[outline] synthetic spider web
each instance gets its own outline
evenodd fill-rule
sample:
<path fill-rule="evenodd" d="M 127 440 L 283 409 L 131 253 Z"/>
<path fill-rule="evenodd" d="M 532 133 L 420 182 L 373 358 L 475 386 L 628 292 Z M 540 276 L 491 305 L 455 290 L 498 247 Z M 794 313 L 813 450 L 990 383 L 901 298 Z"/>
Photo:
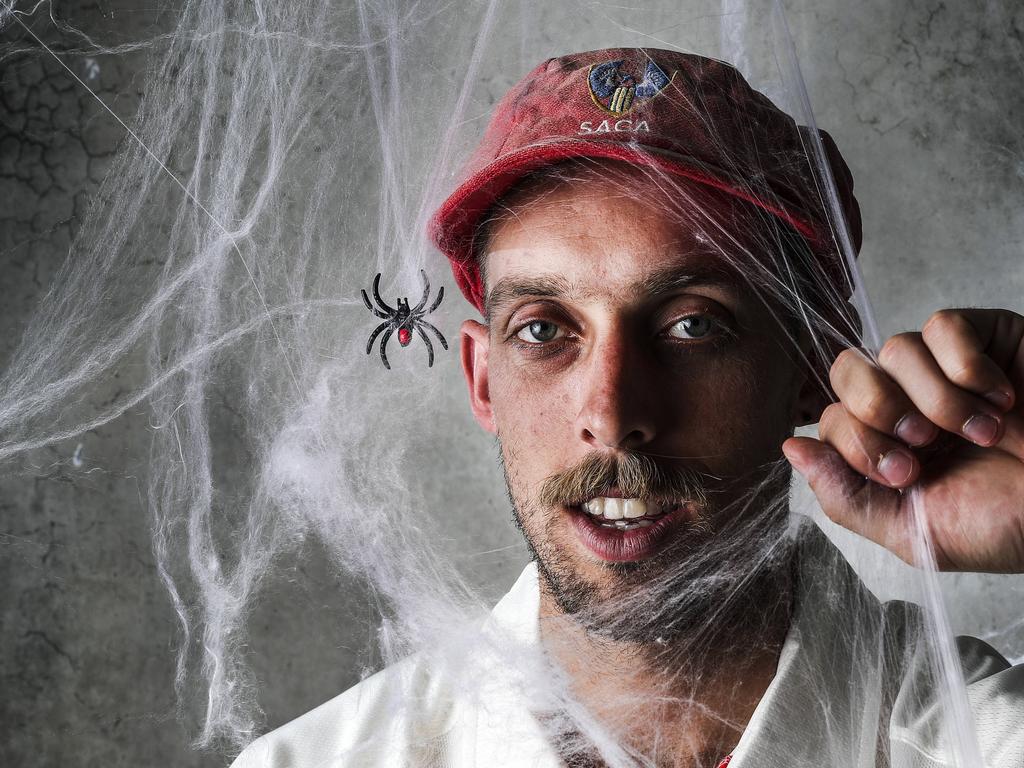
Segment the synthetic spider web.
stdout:
<path fill-rule="evenodd" d="M 750 82 L 801 123 L 829 129 L 853 167 L 867 232 L 854 299 L 872 348 L 889 332 L 918 325 L 931 310 L 953 304 L 1010 305 L 1020 295 L 1019 106 L 1005 96 L 1019 65 L 1019 10 L 995 4 L 968 18 L 955 9 L 790 5 L 790 37 L 774 4 L 721 2 L 620 9 L 601 3 L 183 4 L 148 28 L 120 28 L 125 12 L 104 20 L 27 3 L 3 10 L 4 64 L 31 91 L 34 66 L 93 106 L 118 141 L 103 151 L 89 210 L 74 213 L 80 225 L 66 259 L 6 360 L 0 402 L 1 451 L 12 487 L 67 487 L 44 500 L 49 521 L 70 532 L 55 540 L 20 518 L 9 534 L 11 582 L 26 585 L 11 658 L 73 659 L 61 674 L 34 665 L 10 703 L 24 750 L 52 763 L 73 764 L 84 722 L 134 723 L 126 748 L 140 751 L 172 704 L 152 705 L 142 679 L 145 660 L 178 648 L 177 669 L 163 670 L 156 690 L 174 691 L 181 720 L 199 745 L 235 748 L 390 663 L 419 652 L 472 701 L 503 684 L 533 702 L 566 755 L 597 749 L 609 765 L 641 765 L 652 758 L 578 704 L 565 679 L 516 638 L 482 631 L 480 622 L 529 557 L 512 525 L 492 441 L 473 424 L 454 354 L 427 368 L 421 355 L 392 356 L 390 373 L 367 354 L 369 296 L 358 295 L 374 274 L 373 294 L 416 296 L 427 273 L 439 288 L 430 304 L 441 341 L 474 311 L 462 301 L 439 304 L 449 269 L 426 237 L 428 218 L 454 186 L 496 100 L 529 69 L 549 56 L 621 45 L 693 51 L 734 63 Z M 714 597 L 751 563 L 776 563 L 804 519 L 818 519 L 877 597 L 910 599 L 925 605 L 916 653 L 952 715 L 957 765 L 973 765 L 971 724 L 951 641 L 952 629 L 986 637 L 1010 658 L 1022 656 L 1018 582 L 913 571 L 830 526 L 798 487 L 785 524 L 736 530 L 732 549 L 709 549 L 705 557 L 743 552 L 725 572 L 691 563 L 695 597 Z M 833 764 L 866 764 L 872 748 L 843 730 L 866 706 L 851 678 L 868 686 L 879 665 L 865 664 L 840 683 L 826 675 L 812 681 L 805 713 L 828 705 L 820 730 Z M 877 638 L 867 602 L 839 603 L 850 576 L 840 562 L 822 554 L 813 580 L 843 643 L 866 648 Z M 735 255 L 735 239 L 710 212 L 695 204 L 684 214 L 712 251 Z M 851 254 L 817 147 L 805 147 L 839 251 Z M 108 88 L 95 80 L 120 62 L 139 67 L 139 111 L 120 107 L 129 77 Z M 821 312 L 808 322 L 821 346 L 863 341 Z M 156 628 L 124 653 L 90 654 L 138 631 L 133 606 L 145 604 Z M 25 150 L 10 200 L 41 199 L 22 164 L 48 165 Z M 792 308 L 795 284 L 753 273 L 751 283 Z M 53 624 L 34 626 L 52 583 L 65 584 Z M 144 553 L 132 579 L 115 579 L 120 548 Z M 386 712 L 396 725 L 416 705 L 397 691 Z M 657 613 L 640 592 L 618 617 L 649 617 Z M 81 567 L 40 559 L 48 544 L 83 559 Z M 512 678 L 482 679 L 480 649 Z M 12 255 L 46 235 L 17 233 L 6 245 Z M 786 492 L 766 482 L 773 495 L 760 505 L 785 513 Z M 123 594 L 114 583 L 158 581 L 161 588 Z M 188 764 L 184 735 L 158 731 Z M 81 515 L 102 532 L 94 540 L 77 531 Z M 127 519 L 136 525 L 130 546 L 117 545 Z M 110 617 L 101 631 L 80 617 L 93 613 Z M 60 649 L 36 657 L 41 633 Z M 791 758 L 783 741 L 764 764 Z M 630 197 L 628 183 L 609 179 L 617 194 Z M 98 511 L 116 507 L 118 527 Z M 688 630 L 698 640 L 711 621 Z"/>

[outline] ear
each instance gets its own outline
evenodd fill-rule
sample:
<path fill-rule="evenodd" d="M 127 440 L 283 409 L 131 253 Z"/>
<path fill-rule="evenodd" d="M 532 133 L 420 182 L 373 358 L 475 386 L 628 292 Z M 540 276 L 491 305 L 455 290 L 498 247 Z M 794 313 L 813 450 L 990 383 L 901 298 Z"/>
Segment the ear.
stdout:
<path fill-rule="evenodd" d="M 471 409 L 477 421 L 484 430 L 492 434 L 496 433 L 489 392 L 488 365 L 489 341 L 489 327 L 473 320 L 465 320 L 460 328 L 461 344 L 461 362 L 468 389 Z"/>
<path fill-rule="evenodd" d="M 829 382 L 829 369 L 831 361 L 835 357 L 831 348 L 823 352 L 815 348 L 811 341 L 810 334 L 805 330 L 801 330 L 799 340 L 801 353 L 799 357 L 802 361 L 798 394 L 793 407 L 792 426 L 796 428 L 812 425 L 818 422 L 823 411 L 835 400 Z M 827 363 L 823 356 L 829 358 Z"/>
<path fill-rule="evenodd" d="M 794 427 L 800 427 L 812 425 L 818 422 L 822 413 L 833 401 L 831 391 L 820 383 L 820 377 L 808 372 L 803 381 L 796 404 L 794 416 Z"/>
<path fill-rule="evenodd" d="M 812 361 L 814 369 L 807 371 L 799 393 L 794 426 L 808 426 L 818 422 L 824 409 L 837 400 L 830 383 L 830 369 L 841 352 L 850 347 L 862 347 L 863 326 L 857 308 L 848 301 L 842 301 L 833 311 L 832 323 L 839 332 L 823 339 L 824 349 L 816 350 L 810 343 L 810 333 L 802 330 L 800 343 L 806 360 Z"/>

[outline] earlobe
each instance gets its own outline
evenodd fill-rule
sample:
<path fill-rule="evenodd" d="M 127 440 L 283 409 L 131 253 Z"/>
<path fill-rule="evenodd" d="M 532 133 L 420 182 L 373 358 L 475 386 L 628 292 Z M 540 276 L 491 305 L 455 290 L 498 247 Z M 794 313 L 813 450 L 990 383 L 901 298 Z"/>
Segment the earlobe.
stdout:
<path fill-rule="evenodd" d="M 797 399 L 794 405 L 793 419 L 795 428 L 816 424 L 820 419 L 821 414 L 833 401 L 832 393 L 826 384 L 812 371 L 808 371 L 804 376 Z"/>
<path fill-rule="evenodd" d="M 489 330 L 487 326 L 473 320 L 465 320 L 460 328 L 461 346 L 461 362 L 468 389 L 471 409 L 477 421 L 483 429 L 492 434 L 496 432 L 489 393 L 488 359 L 489 349 Z"/>
<path fill-rule="evenodd" d="M 830 402 L 822 393 L 813 398 L 813 402 L 805 402 L 803 397 L 798 405 L 794 420 L 794 427 L 803 427 L 812 425 L 817 423 L 820 419 L 821 414 Z"/>
<path fill-rule="evenodd" d="M 803 356 L 806 366 L 803 372 L 798 395 L 793 408 L 793 428 L 809 426 L 818 423 L 822 412 L 834 401 L 829 387 L 827 372 L 823 378 L 819 372 L 819 366 L 813 362 L 815 358 L 813 350 L 806 349 Z"/>

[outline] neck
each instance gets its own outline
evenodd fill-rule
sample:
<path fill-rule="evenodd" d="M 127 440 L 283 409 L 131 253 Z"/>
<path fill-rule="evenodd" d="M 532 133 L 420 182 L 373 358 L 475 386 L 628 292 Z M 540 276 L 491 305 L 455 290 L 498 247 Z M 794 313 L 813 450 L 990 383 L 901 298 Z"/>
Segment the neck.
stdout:
<path fill-rule="evenodd" d="M 619 744 L 660 766 L 714 766 L 734 748 L 774 675 L 791 617 L 792 569 L 782 568 L 744 585 L 742 595 L 730 597 L 727 608 L 717 611 L 713 620 L 650 642 L 622 642 L 599 636 L 563 612 L 541 579 L 541 636 L 547 654 L 568 674 L 573 696 Z M 586 766 L 587 760 L 576 759 L 569 764 Z M 572 743 L 587 742 L 583 739 L 571 739 Z"/>

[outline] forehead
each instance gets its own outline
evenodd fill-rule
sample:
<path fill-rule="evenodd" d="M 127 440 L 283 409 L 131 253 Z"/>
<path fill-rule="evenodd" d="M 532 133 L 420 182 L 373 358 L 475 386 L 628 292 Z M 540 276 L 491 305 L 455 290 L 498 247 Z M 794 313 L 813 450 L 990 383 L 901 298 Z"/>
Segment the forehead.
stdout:
<path fill-rule="evenodd" d="M 750 267 L 754 254 L 765 247 L 765 239 L 776 236 L 762 213 L 702 185 L 656 176 L 647 171 L 625 167 L 604 174 L 597 168 L 559 180 L 542 182 L 511 196 L 492 230 L 485 256 L 489 307 L 495 287 L 510 281 L 546 280 L 552 289 L 558 284 L 579 294 L 604 292 L 620 295 L 661 287 L 668 280 L 694 278 L 721 283 L 744 284 L 744 269 Z"/>

